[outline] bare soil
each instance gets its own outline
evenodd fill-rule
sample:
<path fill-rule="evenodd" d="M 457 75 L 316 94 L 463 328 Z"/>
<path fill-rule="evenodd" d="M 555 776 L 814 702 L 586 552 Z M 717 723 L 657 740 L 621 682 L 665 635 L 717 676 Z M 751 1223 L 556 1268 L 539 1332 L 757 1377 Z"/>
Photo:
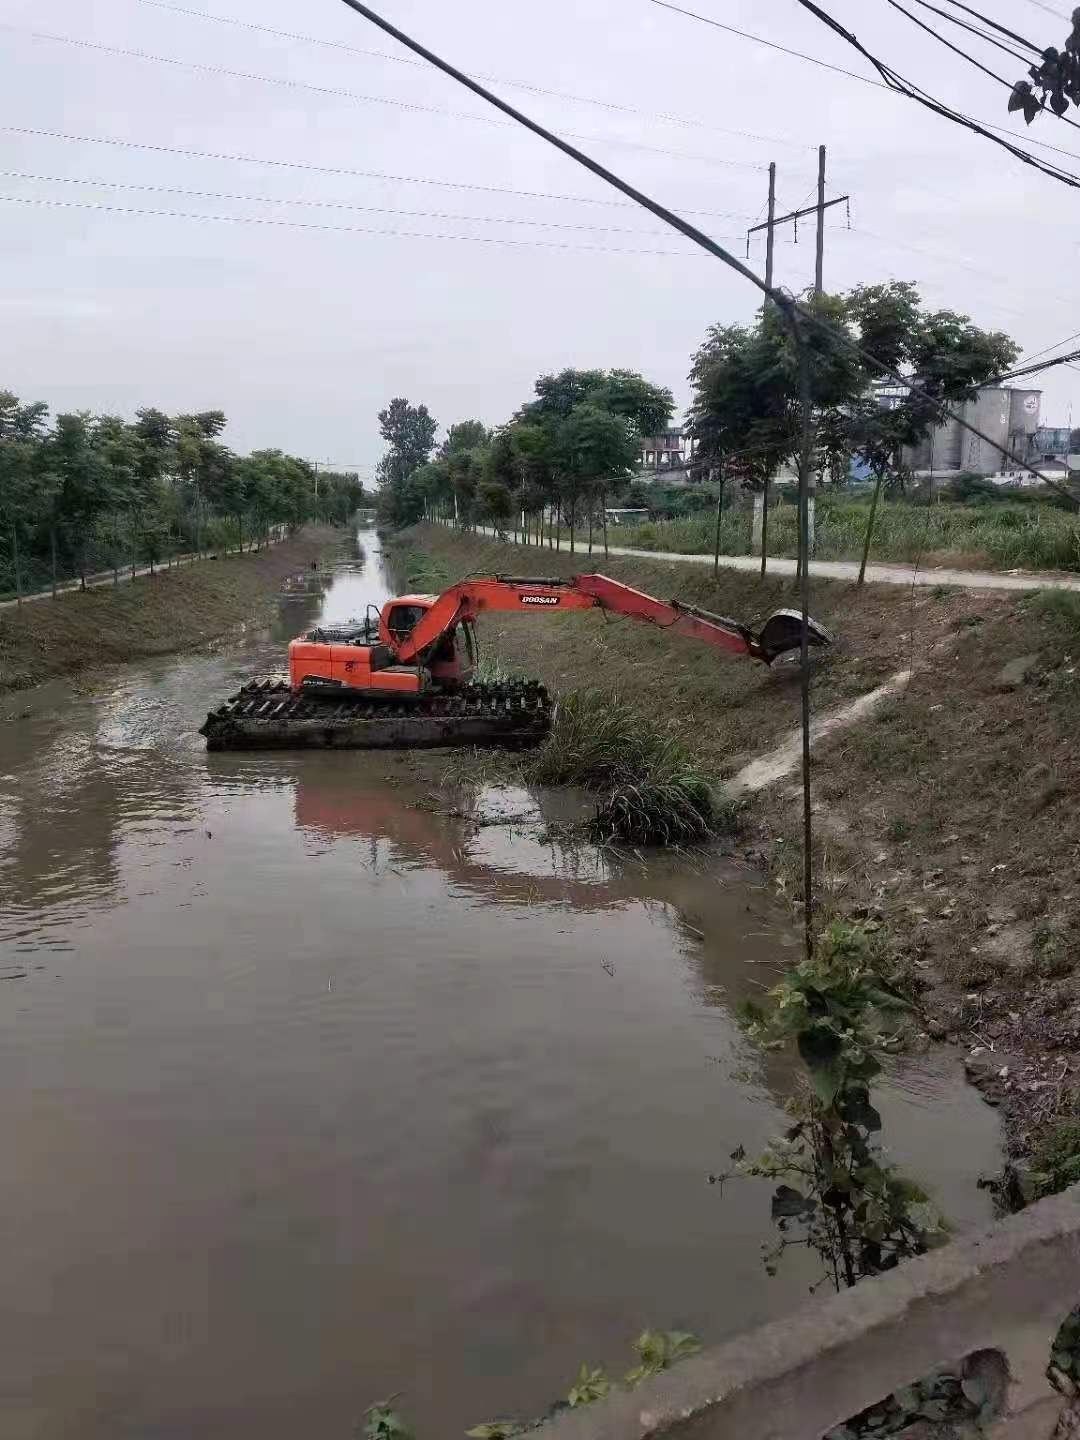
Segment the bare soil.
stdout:
<path fill-rule="evenodd" d="M 252 621 L 270 612 L 285 576 L 307 567 L 339 532 L 312 526 L 269 550 L 200 561 L 108 586 L 70 592 L 0 612 L 0 692 L 25 689 L 62 674 L 81 671 L 94 666 L 180 651 L 220 636 L 240 621 Z"/>
<path fill-rule="evenodd" d="M 1057 1117 L 1080 1110 L 1075 1094 L 1080 1061 L 1080 809 L 1080 601 L 1077 597 L 867 586 L 813 580 L 812 611 L 839 636 L 836 652 L 814 673 L 812 703 L 817 711 L 866 693 L 900 670 L 915 671 L 908 687 L 858 725 L 834 736 L 814 754 L 819 916 L 873 919 L 882 926 L 900 969 L 922 990 L 927 1030 L 935 1039 L 955 1039 L 974 1052 L 970 1069 L 988 1101 L 1001 1106 L 1010 1150 L 1019 1158 L 1030 1152 Z M 490 617 L 478 627 L 482 649 L 514 669 L 538 676 L 557 689 L 601 685 L 650 717 L 662 716 L 718 780 L 779 741 L 798 723 L 798 676 L 719 657 L 691 641 L 597 614 Z M 644 589 L 755 623 L 776 607 L 796 603 L 792 583 L 723 570 L 717 579 L 698 565 L 523 549 L 435 528 L 410 531 L 395 542 L 404 550 L 422 551 L 453 578 L 472 571 L 563 575 L 597 569 Z M 801 904 L 801 810 L 788 783 L 755 798 L 747 813 L 752 849 L 794 904 Z"/>

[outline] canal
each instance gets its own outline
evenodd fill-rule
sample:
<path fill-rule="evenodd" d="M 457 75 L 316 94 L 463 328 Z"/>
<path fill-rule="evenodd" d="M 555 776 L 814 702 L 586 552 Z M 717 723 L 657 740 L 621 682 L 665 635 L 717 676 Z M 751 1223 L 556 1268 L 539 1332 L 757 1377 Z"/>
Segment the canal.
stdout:
<path fill-rule="evenodd" d="M 768 986 L 799 950 L 791 915 L 757 876 L 729 860 L 614 857 L 553 839 L 541 822 L 565 813 L 567 796 L 439 790 L 440 757 L 352 753 L 208 755 L 196 731 L 207 710 L 251 675 L 281 668 L 286 640 L 317 618 L 345 620 L 393 590 L 374 532 L 364 531 L 287 589 L 273 628 L 238 632 L 203 653 L 157 660 L 1 700 L 0 775 L 0 1198 L 5 1266 L 0 1296 L 0 1433 L 8 1440 L 348 1439 L 365 1407 L 391 1393 L 431 1440 L 500 1414 L 538 1412 L 564 1391 L 581 1363 L 628 1368 L 631 1338 L 647 1324 L 722 1339 L 799 1304 L 818 1272 L 801 1251 L 767 1279 L 758 1252 L 770 1235 L 767 1185 L 706 1183 L 740 1142 L 752 1152 L 783 1126 L 784 1071 L 748 1047 L 732 1019 L 737 1001 Z M 988 1216 L 973 1177 L 998 1162 L 996 1123 L 945 1055 L 898 1064 L 881 1103 L 890 1150 L 961 1229 Z"/>

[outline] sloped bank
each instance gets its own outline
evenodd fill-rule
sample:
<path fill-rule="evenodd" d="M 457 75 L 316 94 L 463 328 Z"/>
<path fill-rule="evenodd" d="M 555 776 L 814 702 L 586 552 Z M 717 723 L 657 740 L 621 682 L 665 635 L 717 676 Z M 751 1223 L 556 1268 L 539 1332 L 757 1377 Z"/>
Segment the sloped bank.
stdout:
<path fill-rule="evenodd" d="M 1080 814 L 1071 800 L 1080 790 L 1080 598 L 1068 594 L 998 595 L 940 588 L 855 587 L 814 579 L 812 612 L 839 635 L 840 646 L 814 676 L 812 702 L 816 713 L 865 695 L 907 669 L 913 676 L 877 709 L 815 750 L 818 902 L 823 912 L 879 923 L 910 980 L 924 987 L 930 1032 L 966 1046 L 972 1076 L 990 1102 L 1001 1106 L 1014 1157 L 1034 1156 L 1033 1177 L 1021 1171 L 1018 1189 L 1032 1195 L 1080 1176 L 1080 880 Z M 483 653 L 562 690 L 594 686 L 614 690 L 628 707 L 664 723 L 717 781 L 788 736 L 799 720 L 797 675 L 718 657 L 687 639 L 590 614 L 494 616 L 479 625 Z M 420 526 L 392 540 L 404 569 L 453 579 L 471 571 L 563 575 L 597 569 L 647 590 L 756 623 L 778 605 L 795 603 L 791 583 L 676 563 L 524 548 Z M 750 814 L 755 849 L 791 900 L 800 901 L 799 805 L 788 779 L 755 797 Z"/>
<path fill-rule="evenodd" d="M 163 569 L 120 584 L 67 593 L 0 611 L 0 693 L 26 689 L 54 677 L 104 664 L 115 664 L 180 651 L 220 636 L 233 626 L 271 612 L 285 576 L 308 567 L 342 532 L 312 525 L 272 549 Z"/>

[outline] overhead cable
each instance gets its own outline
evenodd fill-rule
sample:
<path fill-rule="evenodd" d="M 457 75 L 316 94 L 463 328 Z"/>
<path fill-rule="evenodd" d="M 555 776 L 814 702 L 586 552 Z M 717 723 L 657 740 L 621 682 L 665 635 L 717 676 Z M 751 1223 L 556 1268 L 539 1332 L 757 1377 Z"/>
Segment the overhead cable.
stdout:
<path fill-rule="evenodd" d="M 807 150 L 815 148 L 800 141 L 714 125 L 708 122 L 667 112 L 651 112 L 632 106 L 595 97 L 554 90 L 528 82 L 476 71 L 478 79 L 523 90 L 533 94 L 587 105 L 663 123 L 732 135 L 763 143 L 784 145 Z M 216 14 L 172 3 L 168 0 L 135 0 L 139 5 L 219 24 L 227 25 L 292 41 L 351 54 L 380 59 L 394 64 L 428 70 L 426 62 L 380 50 L 369 49 L 302 33 L 285 30 L 232 16 Z"/>
<path fill-rule="evenodd" d="M 468 112 L 459 112 L 391 97 L 369 95 L 337 87 L 319 85 L 289 77 L 269 76 L 139 50 L 113 46 L 94 41 L 29 29 L 0 21 L 0 28 L 41 41 L 63 44 L 129 59 L 137 59 L 231 79 L 237 79 L 350 100 L 359 103 L 392 107 L 415 113 L 469 121 L 504 128 L 506 122 Z M 740 168 L 758 171 L 764 167 L 759 163 L 680 151 L 623 138 L 586 135 L 563 131 L 557 133 L 593 144 L 610 145 L 644 151 L 707 165 Z"/>
<path fill-rule="evenodd" d="M 1031 64 L 1031 55 L 1026 56 L 1012 46 L 1005 43 L 990 32 L 943 10 L 926 0 L 913 0 L 914 3 L 961 29 L 982 39 L 1023 64 Z M 1020 41 L 1038 56 L 1041 52 L 1033 44 Z"/>
<path fill-rule="evenodd" d="M 895 86 L 781 45 L 756 34 L 732 26 L 667 0 L 650 0 L 650 3 L 773 50 L 801 60 L 871 87 L 908 98 L 916 98 Z M 1025 136 L 1025 144 L 1080 160 L 1080 154 L 1048 142 Z M 973 122 L 1007 136 L 1016 136 L 1016 130 L 987 121 Z"/>
<path fill-rule="evenodd" d="M 802 338 L 801 326 L 808 326 L 862 358 L 868 365 L 914 394 L 919 388 L 915 382 L 877 359 L 840 328 L 801 304 L 788 294 L 766 283 L 752 269 L 690 222 L 665 207 L 578 148 L 499 97 L 385 19 L 359 0 L 343 0 L 343 3 L 522 126 L 636 202 L 749 281 L 788 318 L 797 344 Z M 1039 473 L 968 421 L 945 401 L 936 401 L 937 414 L 957 421 L 960 426 L 1021 468 Z M 808 367 L 800 363 L 803 412 L 809 414 L 807 390 L 809 379 Z M 809 567 L 803 569 L 805 631 L 805 589 Z"/>
<path fill-rule="evenodd" d="M 520 225 L 554 229 L 657 237 L 667 235 L 665 231 L 547 221 L 527 218 L 467 215 L 364 205 L 353 202 L 272 196 L 202 190 L 135 182 L 123 182 L 100 178 L 45 174 L 0 168 L 0 177 L 59 184 L 184 196 L 192 198 L 278 206 L 295 206 L 470 223 Z"/>
<path fill-rule="evenodd" d="M 847 42 L 868 60 L 882 77 L 889 88 L 914 100 L 925 108 L 989 140 L 1026 164 L 1072 188 L 1080 188 L 1080 176 L 1051 163 L 1044 161 L 997 135 L 979 122 L 938 100 L 913 82 L 908 80 L 876 57 L 849 31 L 813 0 L 796 0 L 799 4 Z"/>
<path fill-rule="evenodd" d="M 517 189 L 484 184 L 325 165 L 280 158 L 167 146 L 117 137 L 78 134 L 35 127 L 0 124 L 0 132 L 84 144 L 96 145 L 178 156 L 189 159 L 219 161 L 288 169 L 342 177 L 370 179 L 398 184 L 410 184 L 608 208 L 637 208 L 628 202 L 601 198 Z M 750 219 L 744 212 L 680 209 L 682 213 L 712 218 Z"/>
<path fill-rule="evenodd" d="M 950 41 L 901 5 L 898 0 L 887 0 L 888 4 L 942 44 L 948 49 L 962 58 L 975 68 L 1012 92 L 1015 84 L 990 69 L 964 50 Z M 1055 117 L 1080 130 L 1080 124 L 1061 113 Z M 1020 63 L 1029 64 L 1028 57 L 1016 56 Z M 916 0 L 917 4 L 923 0 Z"/>
<path fill-rule="evenodd" d="M 600 246 L 588 246 L 554 241 L 522 240 L 501 236 L 481 236 L 465 234 L 436 234 L 395 229 L 329 225 L 261 216 L 239 216 L 121 206 L 106 203 L 3 194 L 0 203 L 131 215 L 209 223 L 260 226 L 318 232 L 475 243 L 593 253 L 650 256 L 675 256 L 686 258 L 691 252 Z"/>

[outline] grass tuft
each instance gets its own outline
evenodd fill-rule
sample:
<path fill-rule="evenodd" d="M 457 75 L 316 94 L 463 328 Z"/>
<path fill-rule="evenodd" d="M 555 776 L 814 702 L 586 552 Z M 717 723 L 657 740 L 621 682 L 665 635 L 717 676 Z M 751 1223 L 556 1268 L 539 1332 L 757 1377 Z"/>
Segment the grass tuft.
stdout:
<path fill-rule="evenodd" d="M 528 779 L 540 785 L 578 785 L 600 796 L 590 829 L 597 840 L 642 845 L 689 845 L 702 843 L 717 833 L 735 829 L 735 812 L 719 807 L 706 777 L 690 758 L 685 747 L 654 722 L 624 707 L 615 693 L 583 689 L 565 696 L 559 703 L 550 736 L 528 765 Z"/>

